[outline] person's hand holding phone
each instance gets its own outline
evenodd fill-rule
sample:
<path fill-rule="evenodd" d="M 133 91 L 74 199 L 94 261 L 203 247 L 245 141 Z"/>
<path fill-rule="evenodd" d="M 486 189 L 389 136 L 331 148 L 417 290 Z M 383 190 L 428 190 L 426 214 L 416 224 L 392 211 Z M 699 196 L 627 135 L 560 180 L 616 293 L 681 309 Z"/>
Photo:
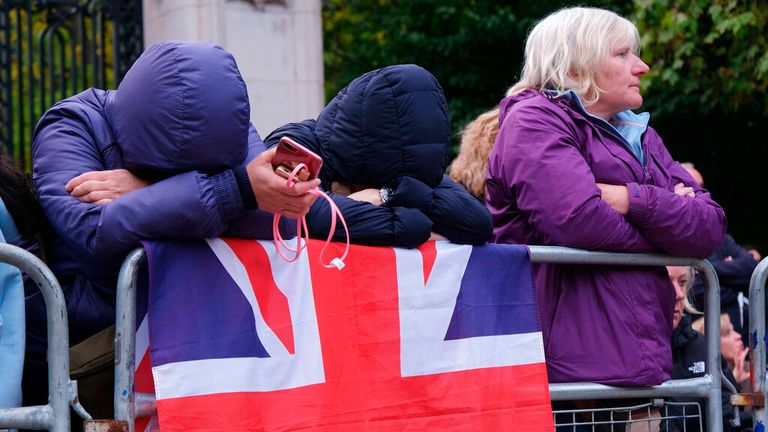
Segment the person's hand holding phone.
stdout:
<path fill-rule="evenodd" d="M 280 139 L 274 156 L 272 160 L 272 166 L 276 173 L 287 179 L 304 182 L 310 179 L 314 179 L 318 177 L 323 161 L 318 155 L 300 144 L 289 137 L 285 136 Z"/>
<path fill-rule="evenodd" d="M 261 154 L 247 165 L 246 169 L 253 192 L 260 209 L 293 218 L 303 217 L 317 198 L 317 196 L 308 193 L 309 190 L 318 187 L 321 182 L 317 179 L 309 180 L 305 182 L 298 182 L 292 186 L 288 186 L 285 179 L 277 174 L 273 169 L 272 161 L 276 153 L 276 147 Z"/>

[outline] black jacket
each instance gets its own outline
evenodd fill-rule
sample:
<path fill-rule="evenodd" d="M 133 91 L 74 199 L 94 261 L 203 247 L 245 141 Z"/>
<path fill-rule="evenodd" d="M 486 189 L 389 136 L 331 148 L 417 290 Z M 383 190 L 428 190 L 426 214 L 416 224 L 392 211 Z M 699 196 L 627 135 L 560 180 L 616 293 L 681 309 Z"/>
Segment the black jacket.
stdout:
<path fill-rule="evenodd" d="M 739 292 L 748 295 L 750 280 L 757 263 L 752 255 L 738 244 L 731 236 L 726 234 L 718 248 L 708 259 L 716 272 L 720 286 L 721 309 L 725 309 L 729 304 L 735 302 Z M 705 286 L 703 278 L 698 276 L 692 289 L 695 305 L 703 311 Z M 732 258 L 726 261 L 728 257 Z"/>
<path fill-rule="evenodd" d="M 706 345 L 704 335 L 692 329 L 691 324 L 692 318 L 685 314 L 671 336 L 673 363 L 671 374 L 671 379 L 685 379 L 703 376 L 708 370 L 706 366 Z M 698 402 L 702 413 L 701 423 L 702 427 L 700 430 L 698 418 L 690 418 L 691 406 L 685 406 L 686 424 L 680 419 L 662 421 L 660 425 L 660 432 L 675 432 L 679 431 L 694 432 L 706 430 L 706 400 L 699 398 L 668 398 L 667 402 Z M 731 421 L 734 416 L 734 408 L 730 401 L 730 390 L 723 385 L 722 391 L 723 431 L 739 431 L 750 430 L 752 421 L 750 414 L 740 410 L 741 426 L 737 427 L 732 426 Z M 734 376 L 726 362 L 721 358 L 721 368 L 726 378 L 738 388 Z M 672 416 L 683 416 L 683 406 L 668 405 L 667 415 Z"/>
<path fill-rule="evenodd" d="M 432 231 L 444 236 L 454 243 L 481 244 L 491 239 L 492 225 L 489 211 L 463 188 L 444 174 L 448 161 L 451 134 L 448 106 L 439 83 L 427 70 L 415 65 L 395 65 L 369 72 L 355 79 L 330 102 L 317 119 L 284 125 L 271 133 L 265 140 L 267 147 L 276 146 L 282 136 L 289 136 L 319 155 L 324 160 L 320 175 L 323 190 L 331 191 L 331 184 L 336 181 L 373 188 L 390 187 L 394 192 L 391 199 L 381 206 L 354 200 L 341 195 L 330 194 L 347 221 L 351 243 L 415 247 L 428 239 Z M 310 237 L 326 238 L 330 227 L 330 209 L 326 200 L 318 199 L 307 216 Z M 344 230 L 338 223 L 333 240 L 344 240 Z"/>

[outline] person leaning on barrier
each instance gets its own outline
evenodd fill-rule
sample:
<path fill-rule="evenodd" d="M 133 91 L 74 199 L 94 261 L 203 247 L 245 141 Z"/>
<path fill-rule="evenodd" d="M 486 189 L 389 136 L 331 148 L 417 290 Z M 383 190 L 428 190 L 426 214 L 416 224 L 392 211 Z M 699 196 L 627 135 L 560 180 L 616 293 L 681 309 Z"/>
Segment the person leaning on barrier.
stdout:
<path fill-rule="evenodd" d="M 447 102 L 436 78 L 424 68 L 411 65 L 394 65 L 368 72 L 355 79 L 337 94 L 316 119 L 281 126 L 264 139 L 267 146 L 275 146 L 283 136 L 289 136 L 322 157 L 324 162 L 320 175 L 322 187 L 332 192 L 331 197 L 342 212 L 349 228 L 350 242 L 363 244 L 415 247 L 438 235 L 459 244 L 482 244 L 490 240 L 492 228 L 490 216 L 486 208 L 445 174 L 450 146 L 450 122 Z M 326 238 L 329 230 L 330 208 L 326 200 L 317 200 L 308 214 L 307 219 L 310 237 Z M 333 239 L 344 240 L 344 229 L 338 225 Z"/>
<path fill-rule="evenodd" d="M 674 331 L 671 338 L 673 367 L 670 375 L 674 379 L 685 379 L 701 377 L 710 369 L 706 366 L 707 349 L 704 335 L 692 327 L 692 314 L 697 312 L 688 301 L 689 289 L 693 286 L 695 273 L 692 267 L 667 266 L 669 278 L 675 288 L 676 299 L 673 320 Z M 701 430 L 698 424 L 706 425 L 706 400 L 699 398 L 674 397 L 667 398 L 667 402 L 681 403 L 685 405 L 667 404 L 666 416 L 672 419 L 660 423 L 660 432 L 674 432 L 678 431 L 697 432 Z M 730 400 L 731 389 L 724 383 L 721 394 L 724 431 L 732 431 L 751 430 L 752 422 L 750 412 L 740 411 L 740 426 L 733 426 L 735 409 Z M 721 367 L 724 377 L 738 389 L 739 385 L 730 366 L 726 361 L 725 357 L 721 357 Z M 698 410 L 693 409 L 692 403 L 698 403 Z M 701 419 L 692 416 L 699 413 L 702 415 Z"/>
<path fill-rule="evenodd" d="M 232 55 L 215 45 L 188 42 L 168 41 L 150 46 L 133 65 L 115 91 L 90 89 L 55 104 L 41 119 L 34 132 L 32 154 L 34 179 L 42 207 L 55 230 L 48 245 L 48 262 L 62 285 L 69 315 L 70 346 L 106 328 L 115 322 L 115 288 L 118 271 L 124 256 L 144 239 L 200 239 L 226 235 L 253 238 L 272 238 L 272 211 L 292 217 L 305 215 L 316 196 L 305 193 L 319 182 L 307 182 L 290 189 L 272 169 L 270 161 L 274 151 L 267 151 L 249 119 L 250 109 L 246 87 Z M 41 397 L 44 385 L 46 327 L 42 295 L 27 296 L 28 351 L 25 379 Z M 296 234 L 287 221 L 281 226 L 284 237 Z"/>
<path fill-rule="evenodd" d="M 486 202 L 493 217 L 495 242 L 576 247 L 584 249 L 639 253 L 653 252 L 681 256 L 706 257 L 716 248 L 725 233 L 725 213 L 672 157 L 648 122 L 649 114 L 635 114 L 630 110 L 641 107 L 640 78 L 649 68 L 637 55 L 639 36 L 634 24 L 612 12 L 600 9 L 575 7 L 557 11 L 539 22 L 527 37 L 523 74 L 500 105 L 500 131 L 489 159 Z M 670 353 L 674 291 L 663 267 L 539 264 L 534 270 L 550 382 L 593 382 L 625 386 L 653 386 L 668 380 L 672 365 Z"/>

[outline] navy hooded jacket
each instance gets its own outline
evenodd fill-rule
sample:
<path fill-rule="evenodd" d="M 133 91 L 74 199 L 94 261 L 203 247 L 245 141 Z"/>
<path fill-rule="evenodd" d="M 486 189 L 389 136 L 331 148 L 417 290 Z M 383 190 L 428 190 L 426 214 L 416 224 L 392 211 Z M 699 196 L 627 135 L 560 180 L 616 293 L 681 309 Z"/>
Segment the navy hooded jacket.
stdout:
<path fill-rule="evenodd" d="M 233 57 L 218 46 L 196 43 L 170 41 L 152 45 L 136 62 L 115 91 L 91 89 L 57 103 L 42 118 L 35 129 L 32 152 L 34 179 L 42 207 L 54 230 L 47 243 L 47 260 L 63 288 L 69 315 L 70 343 L 75 344 L 114 323 L 116 278 L 122 261 L 127 253 L 146 239 L 203 239 L 224 234 L 250 238 L 272 238 L 272 214 L 257 210 L 246 210 L 241 193 L 252 194 L 249 183 L 243 184 L 242 167 L 266 148 L 249 121 L 250 111 L 246 88 Z M 86 172 L 122 168 L 153 180 L 153 184 L 126 194 L 105 205 L 80 202 L 65 190 L 67 181 Z M 28 361 L 40 365 L 45 361 L 46 328 L 43 299 L 39 292 L 27 293 Z M 296 232 L 284 224 L 281 229 L 286 237 Z"/>
<path fill-rule="evenodd" d="M 444 174 L 448 161 L 451 134 L 448 106 L 441 87 L 433 75 L 417 65 L 394 65 L 369 72 L 355 79 L 336 96 L 319 115 L 318 119 L 283 125 L 264 139 L 268 147 L 276 145 L 282 136 L 289 136 L 322 157 L 324 163 L 319 176 L 324 190 L 330 190 L 333 181 L 373 188 L 391 187 L 395 192 L 389 201 L 380 206 L 334 194 L 330 194 L 347 221 L 351 242 L 372 245 L 386 245 L 414 247 L 426 241 L 433 230 L 455 243 L 482 244 L 490 240 L 492 229 L 491 218 L 486 208 L 463 188 Z M 330 227 L 330 209 L 326 200 L 316 200 L 306 217 L 311 237 L 326 238 Z M 344 240 L 344 229 L 338 225 L 333 240 Z"/>

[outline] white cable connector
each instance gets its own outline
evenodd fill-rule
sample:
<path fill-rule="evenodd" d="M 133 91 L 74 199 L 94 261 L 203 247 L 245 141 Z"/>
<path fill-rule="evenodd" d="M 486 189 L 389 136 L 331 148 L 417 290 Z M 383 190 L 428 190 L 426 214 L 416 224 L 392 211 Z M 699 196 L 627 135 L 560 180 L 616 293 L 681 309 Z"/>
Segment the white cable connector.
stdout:
<path fill-rule="evenodd" d="M 345 267 L 345 263 L 338 257 L 337 257 L 333 259 L 329 262 L 339 270 L 341 270 Z"/>

